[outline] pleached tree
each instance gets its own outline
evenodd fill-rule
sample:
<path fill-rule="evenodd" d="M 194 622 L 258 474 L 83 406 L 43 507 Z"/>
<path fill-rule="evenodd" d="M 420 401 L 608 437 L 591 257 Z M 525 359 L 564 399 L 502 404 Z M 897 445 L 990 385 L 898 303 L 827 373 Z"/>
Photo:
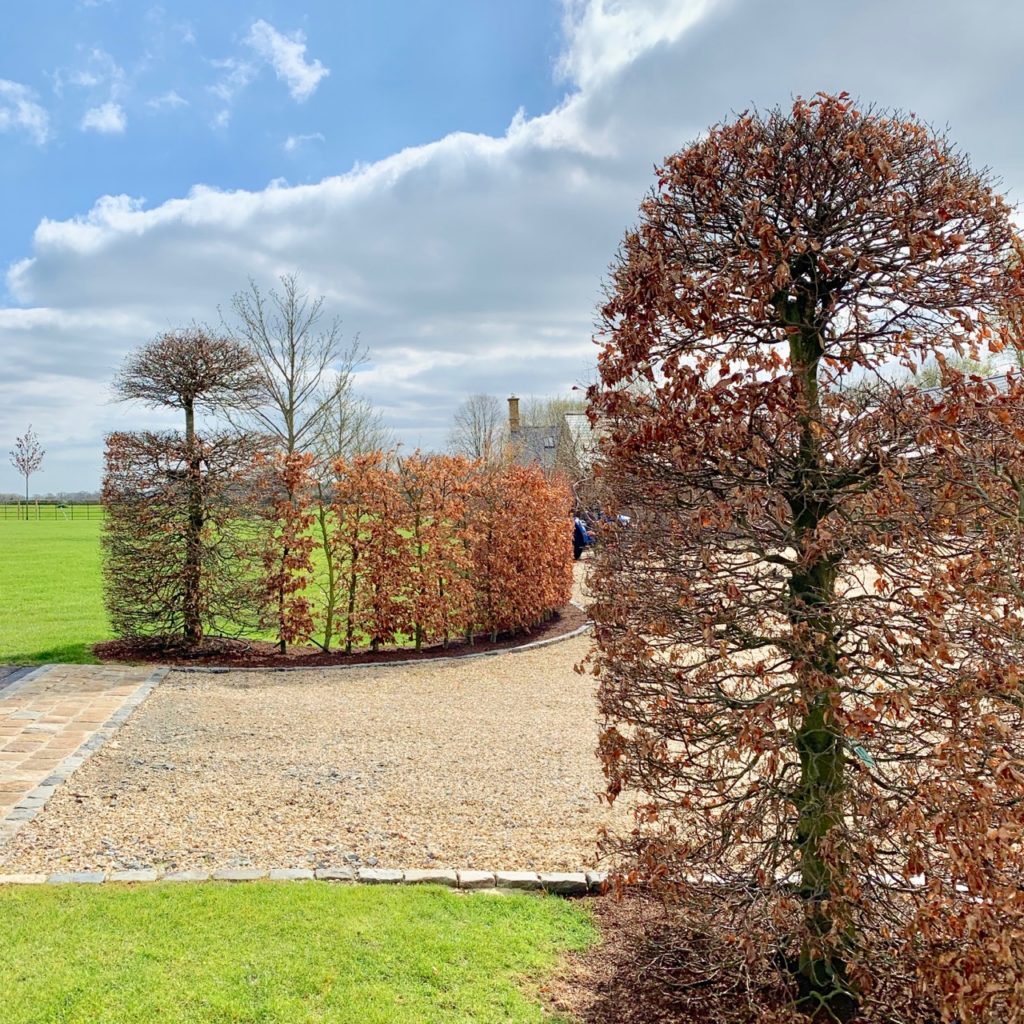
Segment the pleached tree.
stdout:
<path fill-rule="evenodd" d="M 200 432 L 196 416 L 204 411 L 219 413 L 248 406 L 259 392 L 261 378 L 252 355 L 241 345 L 195 325 L 163 334 L 127 356 L 115 379 L 112 390 L 121 401 L 138 401 L 152 408 L 173 408 L 183 413 L 184 434 L 159 436 L 151 432 L 136 435 L 114 434 L 108 440 L 104 495 L 108 560 L 105 569 L 112 619 L 133 625 L 141 629 L 143 609 L 152 607 L 152 627 L 173 628 L 189 646 L 199 645 L 210 622 L 209 608 L 219 603 L 205 591 L 221 589 L 215 571 L 226 581 L 236 576 L 229 559 L 214 555 L 230 522 L 239 517 L 240 474 L 261 447 L 261 439 L 219 431 Z M 164 589 L 147 588 L 147 574 L 158 571 L 176 579 Z M 165 554 L 159 565 L 146 563 L 158 549 Z M 147 498 L 152 498 L 153 515 L 145 512 Z M 142 601 L 136 613 L 130 605 Z"/>
<path fill-rule="evenodd" d="M 820 96 L 785 109 L 743 114 L 667 159 L 612 267 L 591 416 L 602 423 L 607 501 L 632 513 L 632 524 L 600 544 L 593 581 L 604 762 L 610 800 L 627 791 L 637 798 L 635 828 L 606 842 L 629 866 L 628 878 L 644 879 L 685 910 L 674 954 L 680 1000 L 717 1020 L 1022 1020 L 1024 944 L 1024 744 L 1019 665 L 1024 664 L 1021 523 L 1014 524 L 1012 467 L 1024 438 L 1019 382 L 1012 376 L 998 386 L 943 367 L 950 356 L 982 359 L 1015 342 L 1001 312 L 1024 296 L 1009 208 L 989 178 L 947 140 L 910 115 L 855 107 L 847 96 Z M 910 377 L 930 359 L 941 369 L 939 389 L 917 389 Z"/>

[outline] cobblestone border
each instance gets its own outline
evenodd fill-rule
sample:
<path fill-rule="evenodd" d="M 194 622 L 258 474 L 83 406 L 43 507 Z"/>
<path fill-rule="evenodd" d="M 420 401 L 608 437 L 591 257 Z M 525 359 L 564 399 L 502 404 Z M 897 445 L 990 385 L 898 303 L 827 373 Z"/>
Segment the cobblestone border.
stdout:
<path fill-rule="evenodd" d="M 592 630 L 593 622 L 589 621 L 567 633 L 515 646 L 459 655 L 403 659 L 375 662 L 371 661 L 351 664 L 236 667 L 232 666 L 172 665 L 170 671 L 184 673 L 201 673 L 218 674 L 241 673 L 285 673 L 301 671 L 345 671 L 361 669 L 393 668 L 456 662 L 473 659 L 492 657 L 529 651 L 560 643 L 577 637 Z M 585 612 L 584 608 L 574 602 L 569 603 Z"/>
<path fill-rule="evenodd" d="M 0 682 L 0 691 L 4 698 L 8 698 L 22 689 L 28 684 L 42 676 L 56 666 L 52 664 L 45 664 L 40 666 L 20 669 L 8 676 L 6 682 Z"/>
<path fill-rule="evenodd" d="M 42 783 L 27 793 L 8 815 L 0 820 L 0 849 L 44 808 L 58 786 L 67 781 L 70 776 L 113 736 L 135 709 L 166 676 L 170 670 L 165 667 L 159 667 L 152 672 L 105 722 L 82 744 L 66 757 Z M 6 698 L 31 682 L 37 680 L 55 666 L 45 665 L 21 677 L 9 688 L 2 692 Z"/>
<path fill-rule="evenodd" d="M 600 894 L 606 890 L 607 873 L 598 871 L 554 872 L 451 870 L 401 870 L 381 868 L 355 868 L 346 867 L 311 869 L 275 868 L 268 869 L 248 868 L 223 869 L 215 871 L 189 870 L 166 873 L 150 869 L 103 872 L 60 872 L 49 874 L 0 874 L 0 885 L 75 885 L 214 882 L 235 883 L 267 880 L 277 882 L 308 881 L 349 884 L 433 884 L 463 891 L 488 891 L 509 892 L 522 891 L 545 892 L 565 896 L 580 896 Z"/>
<path fill-rule="evenodd" d="M 6 665 L 0 665 L 0 694 L 13 687 L 15 683 L 26 675 L 33 671 L 33 666 L 12 666 Z"/>

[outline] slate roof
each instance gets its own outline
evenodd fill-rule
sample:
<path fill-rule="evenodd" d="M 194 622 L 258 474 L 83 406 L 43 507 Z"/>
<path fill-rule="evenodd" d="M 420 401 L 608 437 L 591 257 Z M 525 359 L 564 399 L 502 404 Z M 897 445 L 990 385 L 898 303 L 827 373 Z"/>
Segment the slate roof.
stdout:
<path fill-rule="evenodd" d="M 558 426 L 521 426 L 512 436 L 516 449 L 516 462 L 521 465 L 539 464 L 545 469 L 551 469 L 555 466 L 558 441 Z"/>

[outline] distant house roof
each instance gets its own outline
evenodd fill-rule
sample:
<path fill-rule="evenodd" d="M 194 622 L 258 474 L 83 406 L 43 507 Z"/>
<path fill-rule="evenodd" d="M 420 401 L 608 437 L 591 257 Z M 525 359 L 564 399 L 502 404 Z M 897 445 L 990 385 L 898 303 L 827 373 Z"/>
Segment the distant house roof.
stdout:
<path fill-rule="evenodd" d="M 575 458 L 581 469 L 589 470 L 596 456 L 598 437 L 594 430 L 587 413 L 579 412 L 564 413 L 564 420 L 570 446 Z"/>
<path fill-rule="evenodd" d="M 560 465 L 571 473 L 579 469 L 589 474 L 596 455 L 598 437 L 585 412 L 567 412 L 560 415 L 556 423 L 549 425 L 523 425 L 519 414 L 519 398 L 513 394 L 509 399 L 509 436 L 515 451 L 515 461 L 521 465 L 539 465 L 546 470 L 551 470 Z"/>
<path fill-rule="evenodd" d="M 558 443 L 558 426 L 521 426 L 511 435 L 516 448 L 516 462 L 521 465 L 539 464 L 545 469 L 555 468 Z"/>

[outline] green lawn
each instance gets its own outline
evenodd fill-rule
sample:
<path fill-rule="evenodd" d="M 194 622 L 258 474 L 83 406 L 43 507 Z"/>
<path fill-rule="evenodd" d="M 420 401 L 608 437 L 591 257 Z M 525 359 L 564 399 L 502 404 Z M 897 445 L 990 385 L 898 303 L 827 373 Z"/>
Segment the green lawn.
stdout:
<path fill-rule="evenodd" d="M 138 887 L 0 886 L 0 1014 L 5 1024 L 249 1024 L 428 1024 L 432 1022 L 550 1022 L 536 995 L 537 987 L 555 968 L 561 951 L 586 948 L 597 936 L 588 913 L 578 905 L 554 897 L 462 895 L 432 887 L 333 886 L 321 883 L 166 884 Z"/>
<path fill-rule="evenodd" d="M 23 521 L 0 518 L 0 649 L 0 663 L 93 662 L 90 646 L 111 636 L 103 605 L 99 519 L 48 519 Z"/>

